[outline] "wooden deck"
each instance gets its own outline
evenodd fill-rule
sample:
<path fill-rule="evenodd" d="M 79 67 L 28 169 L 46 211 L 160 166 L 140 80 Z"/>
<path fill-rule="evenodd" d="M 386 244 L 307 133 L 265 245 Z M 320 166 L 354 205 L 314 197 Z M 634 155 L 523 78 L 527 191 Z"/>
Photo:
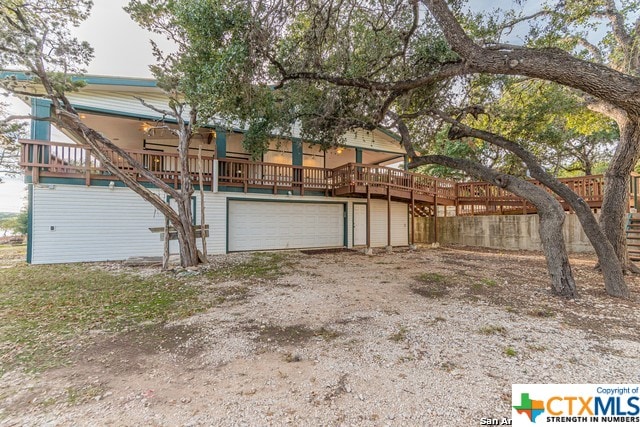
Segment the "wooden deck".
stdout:
<path fill-rule="evenodd" d="M 523 199 L 486 182 L 457 182 L 392 168 L 356 163 L 348 163 L 333 169 L 279 164 L 224 158 L 203 157 L 204 187 L 210 190 L 232 188 L 245 192 L 254 190 L 301 195 L 310 194 L 322 194 L 329 196 L 380 198 L 407 202 L 413 206 L 413 213 L 417 215 L 434 215 L 434 206 L 442 206 L 455 208 L 455 215 L 535 214 L 535 208 Z M 86 185 L 93 185 L 100 182 L 117 180 L 87 148 L 74 144 L 27 140 L 22 140 L 21 165 L 34 184 L 45 178 L 73 178 L 81 181 Z M 180 186 L 180 172 L 178 154 L 143 150 L 127 150 L 128 154 L 152 172 L 155 176 L 176 188 Z M 560 179 L 586 201 L 594 210 L 601 207 L 604 188 L 604 175 Z M 114 153 L 107 153 L 119 169 L 130 173 L 137 181 L 145 182 L 144 178 L 137 174 L 129 163 Z M 629 207 L 637 207 L 638 176 L 634 175 L 630 179 Z M 198 183 L 198 156 L 189 156 L 189 166 L 193 182 Z M 560 199 L 567 211 L 568 206 Z"/>

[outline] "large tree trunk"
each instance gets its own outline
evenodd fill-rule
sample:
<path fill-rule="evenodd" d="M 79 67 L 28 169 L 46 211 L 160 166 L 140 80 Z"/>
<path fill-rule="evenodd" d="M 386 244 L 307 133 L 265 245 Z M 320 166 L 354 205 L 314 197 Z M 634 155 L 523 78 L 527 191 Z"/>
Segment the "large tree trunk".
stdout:
<path fill-rule="evenodd" d="M 547 206 L 545 202 L 543 209 L 538 208 L 538 213 L 540 220 L 540 227 L 539 234 L 541 239 L 541 243 L 546 260 L 549 273 L 551 277 L 552 288 L 556 294 L 569 298 L 577 298 L 577 291 L 568 258 L 564 238 L 558 238 L 558 236 L 563 236 L 563 226 L 565 218 L 565 214 L 559 203 Z"/>
<path fill-rule="evenodd" d="M 620 141 L 605 175 L 604 197 L 600 219 L 600 225 L 608 240 L 612 244 L 617 257 L 625 267 L 635 269 L 630 264 L 627 251 L 625 230 L 626 216 L 629 200 L 629 184 L 630 174 L 633 170 L 640 156 L 640 118 L 630 119 L 618 120 L 620 131 Z"/>
<path fill-rule="evenodd" d="M 464 136 L 479 138 L 497 146 L 504 148 L 518 156 L 527 166 L 532 176 L 555 193 L 571 206 L 579 220 L 585 233 L 595 250 L 602 271 L 606 292 L 612 296 L 626 298 L 630 295 L 623 276 L 624 264 L 619 261 L 613 246 L 603 232 L 588 204 L 572 190 L 556 178 L 552 176 L 542 168 L 533 154 L 514 142 L 493 133 L 470 127 L 440 112 L 436 112 L 440 117 L 453 125 L 449 133 L 449 138 Z M 626 191 L 622 194 L 627 195 Z"/>
<path fill-rule="evenodd" d="M 199 258 L 192 218 L 193 216 L 191 194 L 184 194 L 182 200 L 177 201 L 178 203 L 178 213 L 180 220 L 180 224 L 173 224 L 177 231 L 180 252 L 181 266 L 183 267 L 196 266 L 199 262 Z"/>
<path fill-rule="evenodd" d="M 577 291 L 569 262 L 562 230 L 565 217 L 564 210 L 557 200 L 544 189 L 522 179 L 509 175 L 503 174 L 479 164 L 466 160 L 437 155 L 415 157 L 409 165 L 410 169 L 425 164 L 433 163 L 462 170 L 477 178 L 491 183 L 507 190 L 529 201 L 536 207 L 540 220 L 540 234 L 541 242 L 551 280 L 552 291 L 557 295 L 568 298 L 577 298 Z"/>
<path fill-rule="evenodd" d="M 178 151 L 180 162 L 180 200 L 177 200 L 178 204 L 178 214 L 180 218 L 180 227 L 176 224 L 174 225 L 178 231 L 178 239 L 180 248 L 181 264 L 183 267 L 199 265 L 199 256 L 196 241 L 193 219 L 192 201 L 191 197 L 194 191 L 191 178 L 189 159 L 189 148 L 191 137 L 192 125 L 195 121 L 195 108 L 191 112 L 191 121 L 187 124 L 182 118 L 181 111 L 177 114 L 179 143 L 178 144 Z"/>

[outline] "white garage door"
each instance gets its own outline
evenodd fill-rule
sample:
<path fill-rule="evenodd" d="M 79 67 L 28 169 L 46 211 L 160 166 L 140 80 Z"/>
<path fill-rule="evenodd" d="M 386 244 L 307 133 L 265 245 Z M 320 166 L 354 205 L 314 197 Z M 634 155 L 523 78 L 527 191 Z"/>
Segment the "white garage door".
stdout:
<path fill-rule="evenodd" d="M 228 251 L 307 248 L 332 247 L 339 247 L 344 246 L 344 204 L 303 203 L 230 200 L 228 214 Z"/>

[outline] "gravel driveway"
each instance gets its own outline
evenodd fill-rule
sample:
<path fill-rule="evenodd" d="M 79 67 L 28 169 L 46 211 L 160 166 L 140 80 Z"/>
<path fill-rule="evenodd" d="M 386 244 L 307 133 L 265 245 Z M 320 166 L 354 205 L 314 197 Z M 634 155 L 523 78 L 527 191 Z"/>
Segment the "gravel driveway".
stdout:
<path fill-rule="evenodd" d="M 212 310 L 176 323 L 149 326 L 141 331 L 112 336 L 96 330 L 87 346 L 77 349 L 71 366 L 32 375 L 16 371 L 5 373 L 0 386 L 1 425 L 332 425 L 386 425 L 447 426 L 479 425 L 482 417 L 510 417 L 511 383 L 630 383 L 639 379 L 639 278 L 628 278 L 633 298 L 627 301 L 607 298 L 592 256 L 572 257 L 581 298 L 571 302 L 550 295 L 543 259 L 539 253 L 483 251 L 470 248 L 448 247 L 366 255 L 355 252 L 308 254 L 287 251 L 282 274 L 268 279 L 220 280 L 206 284 L 198 273 L 192 277 L 204 291 L 226 296 Z M 215 259 L 216 263 L 241 262 L 246 255 L 234 254 Z"/>

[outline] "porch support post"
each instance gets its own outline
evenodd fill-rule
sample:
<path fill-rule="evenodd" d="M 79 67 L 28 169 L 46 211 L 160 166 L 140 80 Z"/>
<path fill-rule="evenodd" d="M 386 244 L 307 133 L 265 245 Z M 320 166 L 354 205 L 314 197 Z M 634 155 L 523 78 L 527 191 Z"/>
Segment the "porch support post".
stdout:
<path fill-rule="evenodd" d="M 433 226 L 434 232 L 434 243 L 438 243 L 438 232 L 437 223 L 438 211 L 437 196 L 438 195 L 434 194 L 433 202 L 434 208 L 433 212 L 434 212 L 433 218 L 433 222 L 434 228 Z"/>
<path fill-rule="evenodd" d="M 47 141 L 51 141 L 51 122 L 43 120 L 36 120 L 40 118 L 46 119 L 51 117 L 51 102 L 40 98 L 31 98 L 31 114 L 35 119 L 31 119 L 30 137 L 32 140 Z M 30 145 L 28 156 L 28 161 L 36 163 L 49 163 L 50 150 L 50 146 L 38 146 Z M 35 175 L 39 177 L 39 172 L 40 166 L 34 166 Z M 34 183 L 37 183 L 37 177 Z"/>
<path fill-rule="evenodd" d="M 410 216 L 411 226 L 410 243 L 413 247 L 415 244 L 415 215 L 414 217 L 415 211 L 415 201 L 414 192 L 412 189 L 411 194 L 411 203 Z"/>
<path fill-rule="evenodd" d="M 302 167 L 303 165 L 303 146 L 302 141 L 298 138 L 292 138 L 292 165 L 294 166 L 293 171 L 293 186 L 299 185 L 300 196 L 304 196 L 304 176 Z"/>
<path fill-rule="evenodd" d="M 303 148 L 302 141 L 298 138 L 292 138 L 292 165 L 297 166 L 303 166 Z"/>
<path fill-rule="evenodd" d="M 356 148 L 355 151 L 355 162 L 361 164 L 362 162 L 363 152 L 361 148 Z"/>
<path fill-rule="evenodd" d="M 390 252 L 392 248 L 391 241 L 391 200 L 390 187 L 388 185 L 387 190 L 387 246 L 386 250 Z"/>
<path fill-rule="evenodd" d="M 216 158 L 226 158 L 226 147 L 227 137 L 226 130 L 220 127 L 216 127 Z"/>
<path fill-rule="evenodd" d="M 86 147 L 83 151 L 85 156 L 85 184 L 86 186 L 90 186 L 91 182 L 91 149 Z"/>
<path fill-rule="evenodd" d="M 49 118 L 51 115 L 51 102 L 38 98 L 31 98 L 31 113 L 34 118 L 31 122 L 31 139 L 45 141 L 50 141 L 51 129 L 51 124 L 49 121 L 37 120 L 37 118 Z"/>
<path fill-rule="evenodd" d="M 366 218 L 366 247 L 367 245 L 366 251 L 368 254 L 371 250 L 371 199 L 370 188 L 367 183 L 366 190 L 367 199 Z"/>

